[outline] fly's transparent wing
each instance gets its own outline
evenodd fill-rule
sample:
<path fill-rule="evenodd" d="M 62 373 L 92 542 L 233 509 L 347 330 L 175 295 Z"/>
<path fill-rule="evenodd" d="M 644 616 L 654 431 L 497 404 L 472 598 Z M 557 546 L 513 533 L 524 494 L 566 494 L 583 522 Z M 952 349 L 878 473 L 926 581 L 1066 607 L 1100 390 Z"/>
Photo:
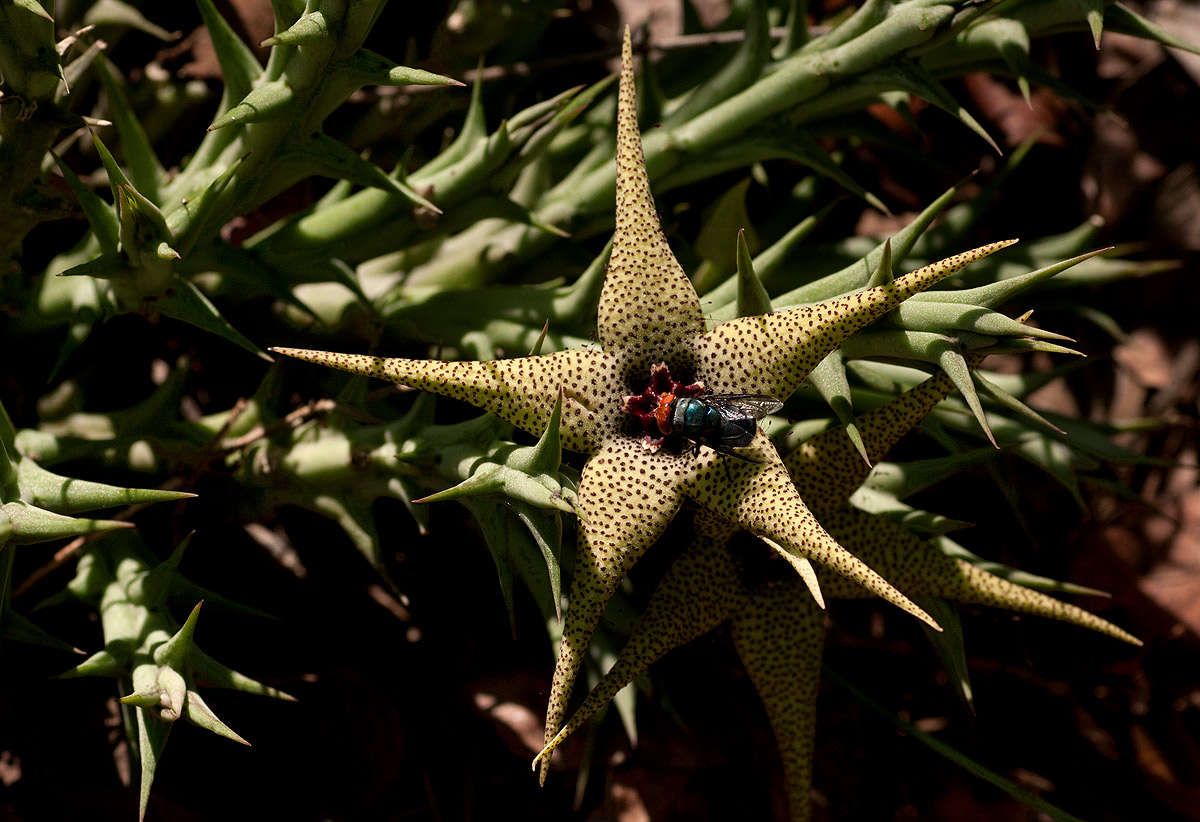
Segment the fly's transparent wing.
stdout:
<path fill-rule="evenodd" d="M 713 407 L 726 419 L 731 419 L 748 417 L 757 420 L 782 408 L 783 404 L 772 396 L 759 394 L 714 394 L 702 397 L 703 401 Z"/>

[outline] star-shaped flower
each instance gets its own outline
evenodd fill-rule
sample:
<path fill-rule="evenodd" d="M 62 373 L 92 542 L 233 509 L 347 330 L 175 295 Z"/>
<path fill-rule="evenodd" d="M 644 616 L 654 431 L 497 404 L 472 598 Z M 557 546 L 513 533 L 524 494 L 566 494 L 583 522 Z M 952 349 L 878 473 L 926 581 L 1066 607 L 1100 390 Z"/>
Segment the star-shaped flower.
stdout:
<path fill-rule="evenodd" d="M 661 228 L 650 191 L 638 126 L 629 31 L 625 32 L 618 104 L 616 211 L 613 247 L 598 310 L 598 337 L 601 347 L 489 362 L 445 362 L 274 348 L 279 353 L 358 374 L 381 378 L 462 400 L 492 412 L 531 434 L 541 434 L 562 392 L 562 447 L 588 454 L 577 494 L 580 535 L 569 602 L 547 713 L 547 742 L 559 729 L 583 655 L 606 604 L 625 574 L 664 530 L 686 498 L 740 528 L 770 540 L 787 559 L 803 569 L 810 558 L 935 627 L 935 620 L 832 538 L 807 508 L 773 446 L 760 430 L 739 458 L 705 448 L 647 449 L 641 429 L 633 433 L 625 398 L 642 393 L 656 364 L 665 362 L 679 383 L 700 383 L 710 393 L 762 394 L 786 399 L 825 355 L 853 333 L 911 296 L 971 263 L 1016 242 L 998 242 L 942 260 L 875 287 L 787 311 L 732 320 L 707 331 L 697 292 L 673 255 Z"/>
<path fill-rule="evenodd" d="M 542 761 L 647 667 L 663 655 L 729 621 L 735 649 L 766 708 L 782 758 L 793 821 L 808 820 L 817 696 L 824 636 L 823 597 L 857 598 L 862 589 L 825 572 L 806 589 L 799 578 L 747 584 L 727 544 L 740 526 L 704 511 L 697 515 L 694 540 L 664 576 L 616 662 L 535 761 Z M 841 427 L 834 427 L 798 446 L 782 460 L 812 511 L 840 542 L 911 594 L 993 606 L 1058 619 L 1140 646 L 1140 641 L 1115 625 L 1083 609 L 999 577 L 963 559 L 951 557 L 892 520 L 854 508 L 847 502 L 871 469 Z M 949 376 L 940 372 L 882 407 L 858 416 L 856 423 L 871 463 L 882 459 L 893 445 L 954 388 Z"/>

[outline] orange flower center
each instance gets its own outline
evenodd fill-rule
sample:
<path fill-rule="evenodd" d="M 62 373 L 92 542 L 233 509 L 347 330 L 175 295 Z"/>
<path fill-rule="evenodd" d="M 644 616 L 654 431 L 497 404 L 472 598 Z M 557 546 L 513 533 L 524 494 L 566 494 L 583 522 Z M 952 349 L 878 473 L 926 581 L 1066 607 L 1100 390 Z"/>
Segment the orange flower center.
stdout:
<path fill-rule="evenodd" d="M 670 421 L 672 406 L 675 399 L 674 393 L 666 393 L 659 396 L 659 403 L 654 413 L 660 432 L 664 435 L 671 434 Z"/>

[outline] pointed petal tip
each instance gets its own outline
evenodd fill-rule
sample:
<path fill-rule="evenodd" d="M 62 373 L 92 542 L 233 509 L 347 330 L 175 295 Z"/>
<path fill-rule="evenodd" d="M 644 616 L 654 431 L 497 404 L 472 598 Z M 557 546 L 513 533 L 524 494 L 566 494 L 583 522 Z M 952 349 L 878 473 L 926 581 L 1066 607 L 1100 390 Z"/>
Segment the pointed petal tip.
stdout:
<path fill-rule="evenodd" d="M 46 10 L 36 3 L 32 3 L 30 4 L 22 4 L 17 6 L 17 9 L 26 11 L 42 18 L 54 24 L 54 19 Z"/>

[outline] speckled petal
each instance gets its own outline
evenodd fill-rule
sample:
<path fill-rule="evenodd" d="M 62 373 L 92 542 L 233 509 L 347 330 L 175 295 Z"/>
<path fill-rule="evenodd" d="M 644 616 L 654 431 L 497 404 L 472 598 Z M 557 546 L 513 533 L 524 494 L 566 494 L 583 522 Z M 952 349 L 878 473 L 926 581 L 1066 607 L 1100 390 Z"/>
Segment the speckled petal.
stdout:
<path fill-rule="evenodd" d="M 1077 606 L 1057 600 L 1041 592 L 1007 581 L 961 559 L 949 557 L 933 545 L 921 540 L 898 523 L 851 508 L 844 508 L 823 517 L 823 522 L 835 537 L 895 583 L 915 595 L 929 595 L 1047 617 L 1093 630 L 1135 645 L 1142 645 L 1141 641 L 1115 625 Z M 821 574 L 821 584 L 828 597 L 855 598 L 863 595 L 862 591 L 828 574 Z"/>
<path fill-rule="evenodd" d="M 616 662 L 590 693 L 568 722 L 552 739 L 534 761 L 535 767 L 566 738 L 609 702 L 617 692 L 668 651 L 685 644 L 715 628 L 729 618 L 743 595 L 735 567 L 724 546 L 729 529 L 722 527 L 720 539 L 701 535 L 679 556 L 655 591 Z"/>
<path fill-rule="evenodd" d="M 804 822 L 810 818 L 810 796 L 813 748 L 816 720 L 816 704 L 824 637 L 824 614 L 798 580 L 788 584 L 772 587 L 746 598 L 733 621 L 732 635 L 736 650 L 765 707 L 781 756 L 788 793 L 791 822 Z"/>
<path fill-rule="evenodd" d="M 1017 242 L 1009 240 L 990 244 L 941 260 L 897 278 L 892 282 L 807 306 L 802 306 L 763 316 L 745 317 L 729 321 L 688 342 L 696 361 L 696 375 L 714 393 L 762 393 L 786 399 L 821 360 L 851 334 L 889 311 L 904 300 L 970 264 Z"/>
<path fill-rule="evenodd" d="M 587 453 L 596 452 L 604 438 L 618 433 L 622 418 L 620 407 L 622 389 L 616 359 L 597 350 L 570 350 L 547 355 L 491 361 L 446 361 L 405 359 L 275 347 L 273 352 L 356 374 L 373 377 L 459 399 L 495 414 L 534 436 L 541 436 L 554 408 L 561 387 L 564 394 L 561 428 L 562 448 Z"/>
<path fill-rule="evenodd" d="M 865 480 L 870 470 L 841 427 L 834 427 L 803 443 L 785 456 L 783 460 L 801 496 L 818 518 L 826 511 L 845 505 L 849 497 Z M 868 456 L 873 463 L 882 460 L 898 440 L 920 422 L 954 387 L 946 373 L 939 372 L 883 406 L 858 415 L 855 419 Z"/>
<path fill-rule="evenodd" d="M 692 460 L 690 455 L 650 454 L 642 445 L 640 438 L 622 437 L 609 440 L 584 466 L 577 495 L 580 532 L 567 613 L 547 710 L 545 743 L 549 744 L 564 720 L 566 708 L 583 655 L 606 605 L 626 573 L 661 534 L 680 507 L 684 477 Z M 549 762 L 549 758 L 542 760 L 541 779 L 545 778 Z"/>
<path fill-rule="evenodd" d="M 868 591 L 891 602 L 936 629 L 941 630 L 932 618 L 887 581 L 835 541 L 821 526 L 802 500 L 773 446 L 760 429 L 746 453 L 759 461 L 751 462 L 721 455 L 705 447 L 694 463 L 686 485 L 686 494 L 711 512 L 737 523 L 746 530 L 779 544 L 788 553 L 797 554 L 826 567 L 850 579 Z"/>
<path fill-rule="evenodd" d="M 613 247 L 598 310 L 598 336 L 605 349 L 626 348 L 637 361 L 647 358 L 668 359 L 683 341 L 705 331 L 698 295 L 671 250 L 660 225 L 648 181 L 638 123 L 629 28 L 625 30 L 622 54 L 622 67 L 618 101 L 616 207 Z"/>

